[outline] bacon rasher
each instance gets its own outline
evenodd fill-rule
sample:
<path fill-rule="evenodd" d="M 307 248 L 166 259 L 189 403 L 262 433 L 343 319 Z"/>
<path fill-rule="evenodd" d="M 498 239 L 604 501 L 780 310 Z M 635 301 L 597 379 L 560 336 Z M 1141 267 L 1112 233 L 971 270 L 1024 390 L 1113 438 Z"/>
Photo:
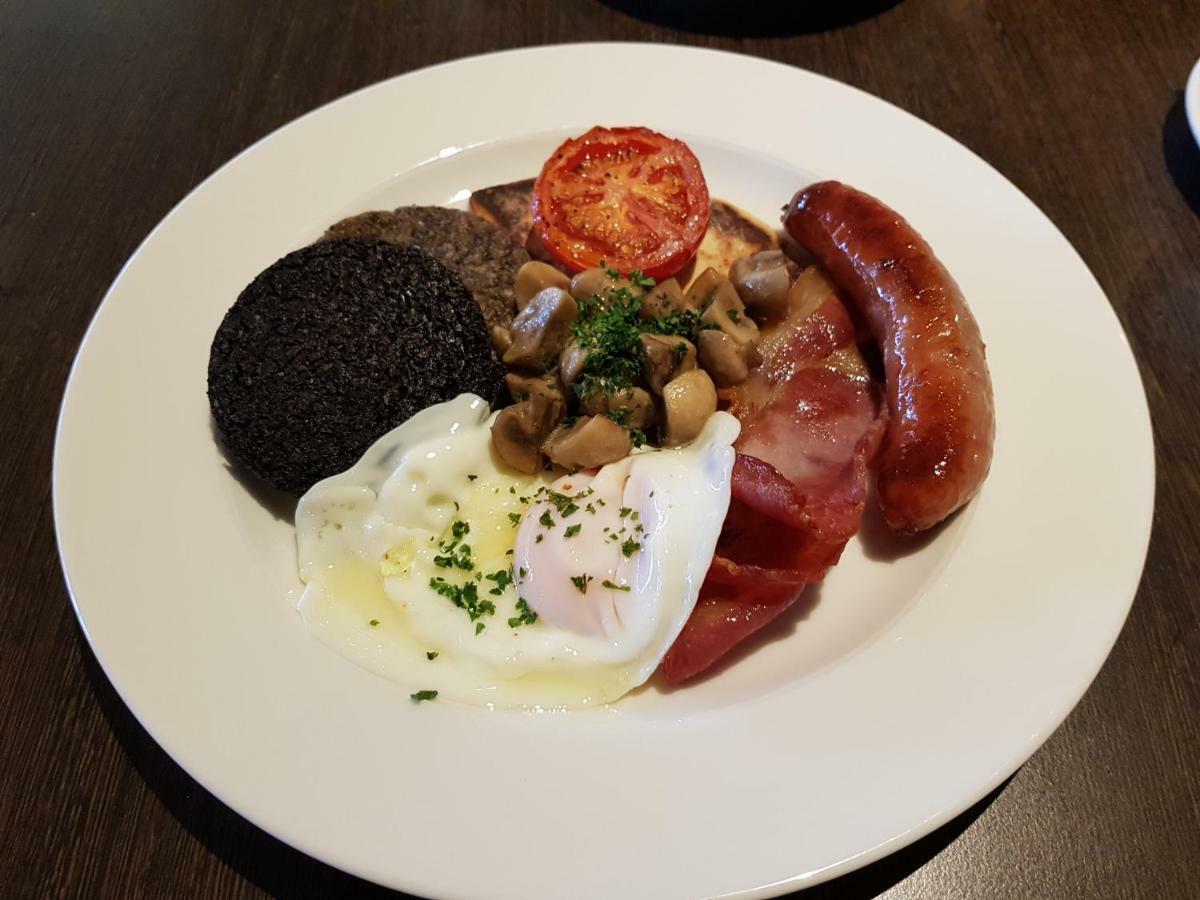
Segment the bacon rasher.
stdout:
<path fill-rule="evenodd" d="M 789 297 L 789 315 L 777 324 L 763 326 L 759 348 L 764 360 L 745 382 L 722 393 L 730 411 L 743 423 L 733 474 L 730 509 L 697 606 L 663 662 L 662 669 L 668 683 L 680 683 L 702 672 L 737 644 L 769 623 L 794 603 L 806 585 L 821 580 L 858 529 L 865 503 L 868 465 L 878 449 L 886 424 L 886 406 L 857 347 L 857 329 L 843 302 L 816 267 L 804 271 Z"/>

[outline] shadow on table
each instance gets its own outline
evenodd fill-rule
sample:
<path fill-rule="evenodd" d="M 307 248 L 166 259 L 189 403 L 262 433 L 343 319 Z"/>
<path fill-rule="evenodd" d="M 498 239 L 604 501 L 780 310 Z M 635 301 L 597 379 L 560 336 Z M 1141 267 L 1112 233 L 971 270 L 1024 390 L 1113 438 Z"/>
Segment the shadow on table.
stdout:
<path fill-rule="evenodd" d="M 1200 216 L 1200 150 L 1187 120 L 1183 93 L 1178 91 L 1164 121 L 1162 136 L 1162 147 L 1165 164 L 1178 190 L 1195 215 Z"/>
<path fill-rule="evenodd" d="M 777 37 L 826 31 L 858 23 L 895 7 L 902 0 L 847 0 L 841 3 L 817 4 L 787 0 L 761 0 L 755 3 L 737 2 L 733 0 L 601 0 L 604 4 L 633 17 L 649 23 L 689 32 L 734 37 Z"/>
<path fill-rule="evenodd" d="M 294 849 L 239 816 L 197 783 L 154 742 L 116 693 L 81 634 L 77 633 L 79 651 L 99 706 L 131 764 L 170 813 L 215 856 L 270 896 L 284 898 L 316 898 L 345 897 L 401 900 L 409 895 L 383 888 L 333 868 Z M 794 894 L 800 900 L 865 900 L 873 898 L 906 878 L 947 847 L 974 822 L 1007 785 L 1007 781 L 982 800 L 932 834 L 875 863 L 837 879 Z"/>

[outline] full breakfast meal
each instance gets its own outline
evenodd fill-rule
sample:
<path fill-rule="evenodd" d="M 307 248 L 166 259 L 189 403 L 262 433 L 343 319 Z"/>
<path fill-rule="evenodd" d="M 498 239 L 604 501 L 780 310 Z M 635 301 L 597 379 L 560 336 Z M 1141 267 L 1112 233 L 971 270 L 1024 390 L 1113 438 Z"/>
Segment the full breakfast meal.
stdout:
<path fill-rule="evenodd" d="M 792 606 L 807 586 L 821 581 L 860 527 L 871 483 L 885 523 L 902 536 L 932 529 L 970 501 L 989 472 L 994 432 L 992 389 L 980 332 L 959 288 L 923 238 L 896 212 L 866 193 L 832 180 L 804 186 L 786 204 L 779 233 L 710 193 L 699 161 L 687 144 L 642 127 L 595 127 L 557 147 L 535 178 L 476 190 L 466 210 L 423 205 L 368 212 L 334 223 L 317 242 L 275 261 L 241 292 L 216 331 L 207 368 L 210 408 L 227 457 L 262 481 L 300 497 L 295 516 L 303 621 L 322 642 L 367 669 L 413 688 L 413 702 L 442 698 L 491 707 L 566 709 L 609 704 L 659 673 L 668 686 L 692 680 Z"/>

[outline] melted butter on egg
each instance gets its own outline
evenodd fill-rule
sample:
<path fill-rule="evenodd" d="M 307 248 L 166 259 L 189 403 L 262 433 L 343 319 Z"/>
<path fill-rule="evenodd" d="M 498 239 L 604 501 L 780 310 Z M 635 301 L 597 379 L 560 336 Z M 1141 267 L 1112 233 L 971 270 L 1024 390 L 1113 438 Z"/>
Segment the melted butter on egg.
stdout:
<path fill-rule="evenodd" d="M 437 689 L 439 698 L 481 705 L 541 709 L 579 708 L 610 702 L 643 682 L 653 673 L 694 606 L 728 506 L 737 421 L 723 412 L 713 416 L 698 440 L 684 449 L 645 451 L 597 471 L 551 481 L 551 475 L 523 476 L 508 469 L 491 451 L 489 407 L 479 398 L 466 395 L 425 410 L 381 438 L 352 469 L 316 484 L 300 501 L 296 517 L 299 570 L 306 587 L 298 607 L 306 624 L 320 640 L 360 666 L 415 689 Z"/>

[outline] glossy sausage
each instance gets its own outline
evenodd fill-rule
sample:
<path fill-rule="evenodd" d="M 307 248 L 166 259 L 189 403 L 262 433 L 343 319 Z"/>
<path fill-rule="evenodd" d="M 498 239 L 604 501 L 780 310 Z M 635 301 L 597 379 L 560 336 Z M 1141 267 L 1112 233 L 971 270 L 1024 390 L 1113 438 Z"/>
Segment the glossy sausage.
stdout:
<path fill-rule="evenodd" d="M 986 476 L 991 462 L 995 426 L 992 389 L 979 329 L 956 283 L 925 241 L 901 216 L 873 197 L 837 182 L 826 180 L 797 192 L 784 212 L 785 229 L 818 260 L 867 321 L 883 352 L 890 417 L 878 464 L 878 497 L 887 523 L 897 531 L 911 534 L 934 526 L 970 500 Z"/>

